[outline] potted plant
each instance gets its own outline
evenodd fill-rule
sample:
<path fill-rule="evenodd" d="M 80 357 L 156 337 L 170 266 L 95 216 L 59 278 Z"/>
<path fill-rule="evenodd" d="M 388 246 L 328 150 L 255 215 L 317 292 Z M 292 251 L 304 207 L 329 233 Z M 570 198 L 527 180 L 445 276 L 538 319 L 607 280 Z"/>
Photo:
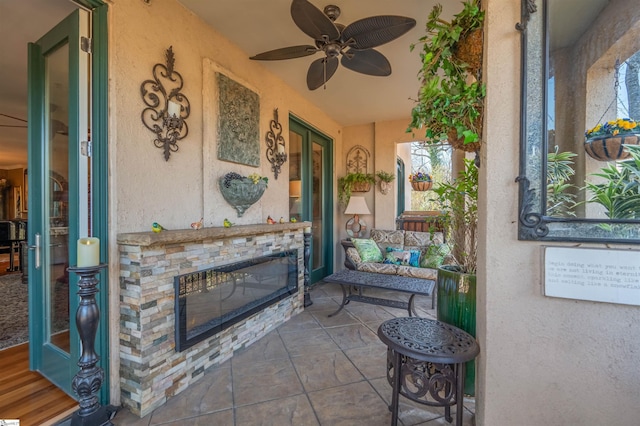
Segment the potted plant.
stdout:
<path fill-rule="evenodd" d="M 597 203 L 604 207 L 606 216 L 610 219 L 640 219 L 640 146 L 635 145 L 625 146 L 626 152 L 630 158 L 617 163 L 610 163 L 599 172 L 591 175 L 605 179 L 600 183 L 586 182 L 586 188 L 593 194 L 588 203 Z"/>
<path fill-rule="evenodd" d="M 630 156 L 628 150 L 625 150 L 623 145 L 640 145 L 640 123 L 628 118 L 619 118 L 615 120 L 609 121 L 603 125 L 599 124 L 585 132 L 585 150 L 589 156 L 600 161 L 612 161 L 625 159 Z"/>
<path fill-rule="evenodd" d="M 421 85 L 416 103 L 411 113 L 412 119 L 407 131 L 425 128 L 426 143 L 438 144 L 448 141 L 454 148 L 472 152 L 477 151 L 480 147 L 480 140 L 485 92 L 485 85 L 481 82 L 482 28 L 485 13 L 480 9 L 479 0 L 469 0 L 463 3 L 463 10 L 450 21 L 441 20 L 442 5 L 437 4 L 429 15 L 426 25 L 427 34 L 418 40 L 422 45 L 421 57 L 422 67 L 419 73 Z M 416 45 L 411 45 L 412 51 Z"/>
<path fill-rule="evenodd" d="M 346 206 L 351 196 L 352 192 L 369 192 L 372 184 L 375 184 L 375 175 L 368 173 L 355 172 L 353 173 L 349 173 L 338 180 L 338 198 L 340 203 Z"/>
<path fill-rule="evenodd" d="M 381 193 L 385 195 L 388 193 L 392 186 L 391 184 L 395 179 L 395 175 L 382 170 L 381 171 L 377 171 L 375 175 L 378 179 L 379 184 Z"/>
<path fill-rule="evenodd" d="M 417 191 L 426 191 L 432 188 L 433 182 L 432 176 L 426 173 L 420 172 L 416 172 L 418 173 L 410 174 L 408 179 L 411 184 L 413 189 Z"/>
<path fill-rule="evenodd" d="M 475 337 L 476 329 L 476 268 L 477 264 L 478 180 L 478 170 L 473 159 L 464 159 L 464 168 L 452 183 L 439 183 L 433 190 L 437 195 L 443 211 L 447 234 L 446 243 L 449 247 L 448 264 L 439 267 L 436 283 L 437 299 L 437 319 L 462 329 Z M 465 394 L 474 395 L 475 381 L 475 364 L 471 361 L 466 365 Z"/>

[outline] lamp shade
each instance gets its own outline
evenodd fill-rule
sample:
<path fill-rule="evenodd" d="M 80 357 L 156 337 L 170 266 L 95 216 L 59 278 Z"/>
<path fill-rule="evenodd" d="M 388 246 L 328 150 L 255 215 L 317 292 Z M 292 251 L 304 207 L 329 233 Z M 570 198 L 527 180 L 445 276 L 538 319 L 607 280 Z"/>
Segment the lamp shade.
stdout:
<path fill-rule="evenodd" d="M 347 214 L 371 214 L 370 210 L 369 210 L 364 197 L 362 196 L 351 196 L 348 203 L 347 207 L 344 213 Z"/>
<path fill-rule="evenodd" d="M 289 182 L 289 197 L 294 198 L 294 197 L 298 198 L 301 197 L 301 180 L 293 180 Z"/>

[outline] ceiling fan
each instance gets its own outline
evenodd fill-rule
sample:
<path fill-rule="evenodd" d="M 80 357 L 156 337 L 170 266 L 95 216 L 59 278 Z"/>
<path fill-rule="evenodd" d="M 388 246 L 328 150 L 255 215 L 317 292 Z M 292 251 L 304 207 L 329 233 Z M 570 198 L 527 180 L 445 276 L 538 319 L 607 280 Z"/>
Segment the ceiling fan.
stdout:
<path fill-rule="evenodd" d="M 258 54 L 249 58 L 255 60 L 282 60 L 308 56 L 322 51 L 325 56 L 312 62 L 307 73 L 307 85 L 310 90 L 314 90 L 324 85 L 335 74 L 339 63 L 350 70 L 373 76 L 387 76 L 391 74 L 391 65 L 385 56 L 373 48 L 391 41 L 403 35 L 416 25 L 416 21 L 408 17 L 389 15 L 374 16 L 358 20 L 346 26 L 335 22 L 340 14 L 339 6 L 327 5 L 323 12 L 306 0 L 293 0 L 291 7 L 291 15 L 295 24 L 306 34 L 315 39 L 315 45 L 299 45 L 276 49 Z"/>

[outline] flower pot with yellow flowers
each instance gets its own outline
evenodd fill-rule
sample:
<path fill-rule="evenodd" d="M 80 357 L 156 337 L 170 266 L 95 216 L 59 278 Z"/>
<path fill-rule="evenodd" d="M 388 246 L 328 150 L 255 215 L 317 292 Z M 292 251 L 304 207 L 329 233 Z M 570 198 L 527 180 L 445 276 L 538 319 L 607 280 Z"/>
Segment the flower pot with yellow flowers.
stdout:
<path fill-rule="evenodd" d="M 640 145 L 640 123 L 628 118 L 618 118 L 618 119 L 606 122 L 605 124 L 599 124 L 593 128 L 586 131 L 585 134 L 586 139 L 584 144 L 585 150 L 589 156 L 599 161 L 611 161 L 624 160 L 630 156 L 629 152 L 625 149 L 624 145 Z"/>

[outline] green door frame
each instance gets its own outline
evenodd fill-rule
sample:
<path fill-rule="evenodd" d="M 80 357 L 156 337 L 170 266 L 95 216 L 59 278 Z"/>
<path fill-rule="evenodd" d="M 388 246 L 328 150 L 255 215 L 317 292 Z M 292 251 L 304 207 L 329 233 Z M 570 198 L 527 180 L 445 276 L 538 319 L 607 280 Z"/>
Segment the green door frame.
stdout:
<path fill-rule="evenodd" d="M 397 157 L 397 165 L 396 163 L 397 171 L 397 213 L 396 217 L 399 217 L 405 210 L 405 182 L 406 174 L 404 161 L 399 157 Z"/>
<path fill-rule="evenodd" d="M 291 114 L 289 118 L 290 129 L 302 136 L 302 163 L 301 167 L 302 185 L 302 219 L 306 221 L 312 221 L 312 195 L 313 191 L 312 172 L 312 152 L 313 142 L 320 143 L 324 149 L 323 165 L 324 165 L 322 186 L 324 190 L 320 201 L 325 222 L 322 228 L 322 238 L 324 243 L 322 248 L 326 266 L 320 271 L 312 264 L 310 268 L 310 285 L 333 273 L 333 211 L 334 201 L 332 196 L 333 192 L 333 140 L 312 126 Z M 313 262 L 313 245 L 312 243 L 310 261 Z"/>
<path fill-rule="evenodd" d="M 108 220 L 109 210 L 108 183 L 108 38 L 107 3 L 102 0 L 78 0 L 78 3 L 92 10 L 92 61 L 91 65 L 92 75 L 92 85 L 91 89 L 92 97 L 92 165 L 91 218 L 93 235 L 100 239 L 100 263 L 109 263 L 109 243 Z M 99 275 L 99 287 L 100 291 L 95 297 L 100 310 L 100 320 L 96 337 L 95 350 L 100 356 L 99 366 L 104 370 L 105 376 L 99 395 L 100 404 L 108 404 L 110 398 L 109 339 L 109 279 L 108 268 L 104 268 Z M 117 349 L 113 356 L 119 356 Z"/>
<path fill-rule="evenodd" d="M 108 263 L 109 234 L 108 229 L 108 73 L 108 33 L 107 18 L 108 6 L 104 0 L 74 0 L 78 5 L 91 10 L 92 47 L 91 64 L 91 103 L 92 113 L 91 120 L 92 148 L 91 203 L 92 207 L 91 216 L 92 235 L 100 238 L 100 263 Z M 95 351 L 100 357 L 98 364 L 104 371 L 105 377 L 99 393 L 100 404 L 108 404 L 110 399 L 109 338 L 108 269 L 103 269 L 99 276 L 99 293 L 95 296 L 100 312 L 100 319 L 95 341 Z M 28 195 L 31 200 L 32 193 Z M 76 316 L 74 311 L 71 315 Z"/>

